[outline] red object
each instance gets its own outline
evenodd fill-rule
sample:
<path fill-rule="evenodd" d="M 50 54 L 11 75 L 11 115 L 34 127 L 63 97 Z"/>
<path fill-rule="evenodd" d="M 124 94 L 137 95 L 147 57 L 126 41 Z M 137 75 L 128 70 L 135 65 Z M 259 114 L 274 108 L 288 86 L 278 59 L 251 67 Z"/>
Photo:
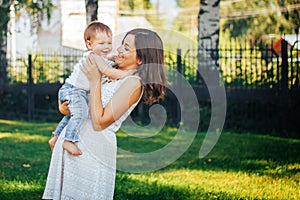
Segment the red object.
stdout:
<path fill-rule="evenodd" d="M 274 50 L 278 56 L 281 56 L 281 51 L 282 47 L 281 49 L 281 44 L 283 40 L 282 36 L 280 39 L 279 39 L 275 42 L 274 42 L 272 46 Z"/>

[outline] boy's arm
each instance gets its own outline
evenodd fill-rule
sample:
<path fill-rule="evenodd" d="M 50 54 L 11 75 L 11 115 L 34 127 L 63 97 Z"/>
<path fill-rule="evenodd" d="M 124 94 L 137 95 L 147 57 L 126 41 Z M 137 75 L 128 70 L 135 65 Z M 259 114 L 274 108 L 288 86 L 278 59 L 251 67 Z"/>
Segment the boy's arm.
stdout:
<path fill-rule="evenodd" d="M 132 74 L 132 73 L 131 69 L 130 71 L 125 71 L 114 68 L 108 65 L 108 66 L 104 72 L 101 72 L 107 77 L 113 79 L 119 79 L 123 78 L 128 75 L 131 74 Z"/>
<path fill-rule="evenodd" d="M 128 75 L 133 73 L 133 71 L 132 70 L 128 71 L 124 71 L 116 69 L 112 67 L 105 61 L 103 57 L 99 56 L 98 56 L 95 54 L 93 54 L 93 59 L 94 57 L 96 64 L 97 62 L 97 66 L 99 70 L 99 71 L 109 78 L 114 79 L 119 79 L 123 78 Z"/>

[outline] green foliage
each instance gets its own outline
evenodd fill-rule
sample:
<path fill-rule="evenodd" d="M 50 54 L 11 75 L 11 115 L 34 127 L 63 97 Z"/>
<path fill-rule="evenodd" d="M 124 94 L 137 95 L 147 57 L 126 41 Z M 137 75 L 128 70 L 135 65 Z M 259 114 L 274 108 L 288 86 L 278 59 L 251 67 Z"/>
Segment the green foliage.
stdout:
<path fill-rule="evenodd" d="M 47 83 L 63 82 L 71 73 L 72 69 L 75 64 L 79 59 L 82 56 L 78 54 L 66 55 L 62 52 L 48 52 L 47 54 L 39 52 L 32 54 L 32 77 L 34 83 L 42 83 L 49 82 Z M 10 82 L 16 83 L 26 83 L 28 78 L 28 58 L 19 58 L 17 62 L 16 66 L 10 66 L 8 69 L 8 74 Z"/>
<path fill-rule="evenodd" d="M 149 200 L 158 199 L 165 200 L 234 199 L 299 199 L 299 179 L 300 165 L 299 161 L 300 139 L 285 139 L 266 135 L 223 133 L 213 150 L 203 159 L 198 158 L 199 149 L 202 144 L 205 133 L 198 133 L 192 145 L 177 161 L 165 168 L 157 171 L 138 174 L 128 173 L 117 171 L 114 200 L 139 199 Z M 47 142 L 57 123 L 32 122 L 0 120 L 0 199 L 4 200 L 15 199 L 33 200 L 41 198 L 45 184 L 51 155 Z M 170 142 L 178 129 L 166 126 L 159 134 L 152 138 L 145 139 L 132 137 L 122 132 L 117 133 L 119 147 L 137 152 L 156 149 Z"/>
<path fill-rule="evenodd" d="M 220 69 L 225 85 L 240 86 L 258 87 L 263 86 L 269 87 L 270 85 L 274 86 L 279 83 L 274 82 L 271 80 L 278 81 L 280 77 L 272 77 L 266 75 L 267 71 L 272 75 L 277 74 L 277 67 L 272 69 L 276 71 L 270 71 L 269 67 L 273 64 L 271 62 L 269 66 L 263 58 L 263 50 L 258 47 L 252 48 L 250 42 L 244 42 L 238 39 L 230 38 L 227 42 L 220 45 L 220 52 L 219 50 L 220 58 Z M 270 48 L 265 50 L 270 51 Z"/>
<path fill-rule="evenodd" d="M 120 0 L 120 4 L 119 6 L 120 10 L 129 10 L 133 11 L 137 10 L 150 9 L 152 8 L 152 2 L 151 4 L 150 0 Z"/>
<path fill-rule="evenodd" d="M 151 24 L 156 25 L 157 23 L 157 16 L 154 14 L 150 14 L 146 11 L 149 10 L 153 9 L 153 5 L 150 0 L 120 0 L 119 3 L 119 8 L 121 11 L 125 11 L 128 13 L 124 14 L 120 14 L 123 15 L 130 16 L 134 14 L 135 10 L 136 11 L 140 13 L 139 15 L 143 15 Z M 129 11 L 131 12 L 128 12 Z"/>
<path fill-rule="evenodd" d="M 8 0 L 3 0 L 5 1 L 1 1 L 0 8 L 0 24 L 1 30 L 6 30 L 7 30 L 7 26 L 9 19 L 9 17 L 10 7 L 13 2 L 17 13 L 21 8 L 23 8 L 34 18 L 33 23 L 37 23 L 39 26 L 41 22 L 46 16 L 49 21 L 51 16 L 51 11 L 54 7 L 50 0 L 45 1 L 39 0 L 34 1 L 30 0 L 20 0 L 16 1 Z M 2 38 L 2 31 L 0 37 Z"/>
<path fill-rule="evenodd" d="M 179 7 L 180 6 L 182 8 L 186 8 L 198 6 L 200 5 L 200 0 L 195 0 L 197 1 L 193 0 L 176 0 L 176 1 Z"/>
<path fill-rule="evenodd" d="M 245 39 L 250 39 L 254 41 L 267 40 L 269 34 L 275 34 L 279 35 L 284 33 L 287 34 L 293 34 L 297 28 L 298 31 L 300 24 L 300 19 L 299 0 L 288 0 L 284 1 L 280 0 L 267 0 L 263 1 L 259 0 L 251 1 L 241 0 L 243 1 L 221 1 L 220 7 L 221 27 L 221 32 L 229 32 L 231 37 L 239 37 Z M 200 0 L 196 1 L 190 0 L 177 0 L 177 3 L 182 9 L 175 20 L 174 27 L 173 29 L 179 31 L 196 40 L 197 38 L 198 18 Z"/>
<path fill-rule="evenodd" d="M 63 58 L 58 54 L 53 54 L 53 58 L 45 56 L 42 54 L 37 54 L 34 56 L 33 63 L 33 77 L 34 83 L 42 83 L 47 82 L 51 83 L 59 81 L 58 80 L 58 75 L 63 73 L 61 65 L 63 64 L 61 59 Z"/>
<path fill-rule="evenodd" d="M 9 19 L 9 12 L 10 0 L 3 0 L 5 1 L 1 1 L 0 6 L 0 29 L 1 27 L 0 36 L 0 41 L 2 41 L 1 39 L 3 35 L 3 34 L 7 34 L 7 26 Z"/>
<path fill-rule="evenodd" d="M 15 9 L 17 13 L 21 8 L 25 8 L 31 17 L 31 27 L 35 30 L 38 28 L 41 23 L 41 20 L 46 16 L 48 20 L 50 20 L 50 16 L 51 10 L 53 7 L 53 5 L 50 0 L 45 1 L 39 0 L 34 1 L 32 0 L 18 0 L 20 1 L 12 0 L 6 0 L 2 1 L 2 0 L 0 2 L 0 59 L 0 70 L 1 72 L 0 77 L 0 81 L 1 83 L 5 82 L 6 84 L 7 80 L 7 74 L 6 70 L 7 66 L 6 54 L 7 50 L 7 34 L 9 19 L 10 15 L 9 14 L 11 5 L 14 5 Z"/>
<path fill-rule="evenodd" d="M 152 4 L 150 0 L 143 0 L 143 8 L 146 9 L 151 9 L 152 8 Z"/>
<path fill-rule="evenodd" d="M 177 2 L 178 6 L 183 9 L 178 13 L 178 14 L 175 20 L 174 21 L 174 27 L 173 29 L 182 33 L 197 41 L 198 25 L 198 19 L 200 0 L 195 1 L 193 0 L 177 0 Z"/>
<path fill-rule="evenodd" d="M 181 73 L 190 84 L 194 84 L 196 82 L 197 66 L 197 56 L 194 54 L 197 54 L 197 51 L 192 51 L 187 50 L 182 56 L 181 54 Z M 168 80 L 170 83 L 175 84 L 177 77 L 178 73 L 177 70 L 177 55 L 171 52 L 165 51 L 165 66 L 167 70 Z"/>
<path fill-rule="evenodd" d="M 32 16 L 38 21 L 35 22 L 37 22 L 39 26 L 41 22 L 44 18 L 45 17 L 47 17 L 47 20 L 50 20 L 51 14 L 51 12 L 54 7 L 54 6 L 51 1 L 51 0 L 44 1 L 40 0 L 17 0 L 19 1 L 15 1 L 15 3 L 16 11 L 17 11 L 22 8 L 23 8 Z"/>
<path fill-rule="evenodd" d="M 249 1 L 243 0 L 235 3 L 229 4 L 225 7 L 221 8 L 226 17 L 225 16 L 224 22 L 223 31 L 229 30 L 231 37 L 238 37 L 250 39 L 254 41 L 259 41 L 266 38 L 268 34 L 294 33 L 296 27 L 298 30 L 300 25 L 299 17 L 300 11 L 297 7 L 292 7 L 298 5 L 299 5 L 299 1 L 295 0 L 282 1 L 280 0 L 273 0 L 263 1 L 259 0 Z"/>

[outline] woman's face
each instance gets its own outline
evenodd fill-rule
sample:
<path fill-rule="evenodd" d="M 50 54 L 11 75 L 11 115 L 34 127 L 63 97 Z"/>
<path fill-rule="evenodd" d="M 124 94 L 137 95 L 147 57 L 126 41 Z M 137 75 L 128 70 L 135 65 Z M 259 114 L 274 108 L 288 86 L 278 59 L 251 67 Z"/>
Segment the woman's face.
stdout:
<path fill-rule="evenodd" d="M 130 69 L 134 69 L 141 63 L 137 58 L 136 48 L 135 43 L 135 36 L 131 34 L 130 34 L 125 37 L 123 42 L 121 46 L 117 49 L 118 53 L 118 55 L 115 61 L 119 68 L 120 69 L 126 70 Z"/>

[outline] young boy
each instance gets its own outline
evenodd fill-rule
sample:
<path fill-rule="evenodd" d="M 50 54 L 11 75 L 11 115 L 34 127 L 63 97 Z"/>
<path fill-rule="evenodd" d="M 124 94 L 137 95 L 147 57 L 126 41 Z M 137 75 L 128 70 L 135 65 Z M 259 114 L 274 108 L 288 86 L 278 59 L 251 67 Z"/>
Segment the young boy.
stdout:
<path fill-rule="evenodd" d="M 78 140 L 78 134 L 83 123 L 87 119 L 88 115 L 88 102 L 89 82 L 87 78 L 80 68 L 82 59 L 74 66 L 74 69 L 70 76 L 66 79 L 65 83 L 60 89 L 58 93 L 58 98 L 61 103 L 65 101 L 69 101 L 68 107 L 72 116 L 64 116 L 53 133 L 54 136 L 50 139 L 49 144 L 53 148 L 59 135 L 66 125 L 67 125 L 66 133 L 64 138 L 63 147 L 66 151 L 72 155 L 81 155 L 82 153 L 76 144 Z M 99 67 L 100 72 L 110 78 L 114 79 L 118 79 L 122 78 L 131 73 L 130 71 L 125 72 L 111 67 L 114 62 L 109 60 L 105 58 L 112 50 L 112 32 L 110 28 L 106 25 L 98 21 L 94 21 L 87 25 L 84 34 L 84 38 L 86 46 L 89 51 L 84 54 L 85 57 L 92 52 L 98 55 L 103 56 L 105 61 L 107 62 L 106 65 L 100 66 Z"/>

